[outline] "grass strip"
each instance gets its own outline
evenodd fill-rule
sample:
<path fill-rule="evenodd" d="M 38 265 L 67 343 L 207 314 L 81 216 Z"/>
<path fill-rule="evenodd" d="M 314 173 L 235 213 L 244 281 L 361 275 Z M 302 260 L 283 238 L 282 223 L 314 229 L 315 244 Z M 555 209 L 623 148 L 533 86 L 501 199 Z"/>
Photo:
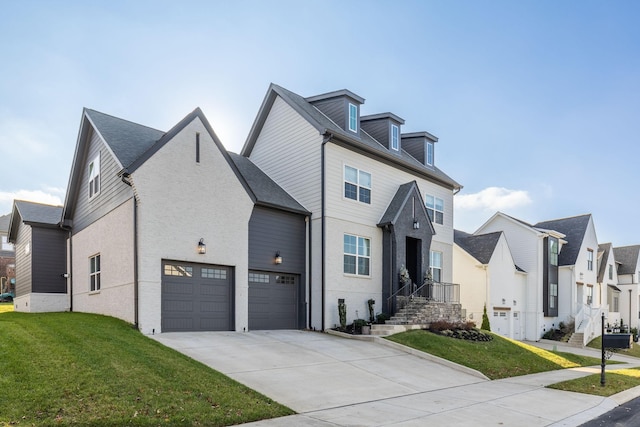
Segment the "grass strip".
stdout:
<path fill-rule="evenodd" d="M 96 426 L 119 425 L 146 426 L 157 425 L 196 426 L 225 426 L 293 414 L 291 410 L 188 357 L 144 336 L 130 325 L 115 318 L 81 313 L 55 313 L 37 314 L 8 312 L 0 315 L 0 400 L 4 406 L 0 414 L 0 423 L 43 426 L 54 425 L 89 425 Z"/>
<path fill-rule="evenodd" d="M 483 342 L 475 342 L 446 337 L 423 330 L 414 330 L 386 337 L 388 339 L 474 369 L 482 373 L 491 379 L 498 379 L 581 366 L 592 366 L 600 364 L 600 359 L 563 352 L 547 351 L 525 343 L 508 339 L 495 334 L 493 341 Z"/>
<path fill-rule="evenodd" d="M 605 372 L 605 386 L 600 385 L 601 378 L 600 374 L 595 374 L 580 378 L 549 385 L 548 388 L 595 395 L 606 397 L 610 396 L 634 387 L 640 386 L 640 369 L 636 368 L 630 369 L 623 369 Z"/>

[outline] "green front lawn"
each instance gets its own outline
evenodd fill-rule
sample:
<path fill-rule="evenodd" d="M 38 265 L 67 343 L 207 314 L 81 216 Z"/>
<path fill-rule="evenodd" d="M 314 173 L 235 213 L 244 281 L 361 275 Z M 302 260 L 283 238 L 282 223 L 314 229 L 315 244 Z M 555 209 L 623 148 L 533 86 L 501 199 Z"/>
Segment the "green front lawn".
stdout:
<path fill-rule="evenodd" d="M 601 374 L 594 374 L 585 377 L 554 384 L 547 387 L 551 388 L 566 391 L 597 395 L 606 397 L 640 385 L 640 371 L 637 367 L 632 369 L 624 369 L 613 371 L 609 371 L 605 373 L 605 386 L 601 386 Z"/>
<path fill-rule="evenodd" d="M 491 379 L 497 379 L 574 367 L 600 365 L 600 359 L 561 352 L 551 352 L 517 341 L 507 339 L 495 334 L 493 341 L 483 342 L 474 342 L 441 336 L 424 330 L 414 330 L 390 336 L 388 339 L 474 369 L 482 373 Z"/>
<path fill-rule="evenodd" d="M 113 318 L 96 315 L 76 313 L 33 314 L 9 312 L 0 314 L 0 424 L 35 425 L 136 425 L 141 426 L 172 425 L 186 425 L 224 426 L 293 414 L 291 410 L 205 366 L 144 336 L 130 325 Z"/>
<path fill-rule="evenodd" d="M 2 302 L 4 303 L 0 303 L 0 313 L 10 312 L 14 311 L 14 306 L 12 302 Z"/>

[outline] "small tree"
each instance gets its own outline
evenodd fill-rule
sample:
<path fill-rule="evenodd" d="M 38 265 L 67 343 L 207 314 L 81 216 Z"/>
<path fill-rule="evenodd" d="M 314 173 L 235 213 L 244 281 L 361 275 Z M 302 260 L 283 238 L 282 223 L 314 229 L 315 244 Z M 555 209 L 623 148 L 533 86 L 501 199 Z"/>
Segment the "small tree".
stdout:
<path fill-rule="evenodd" d="M 485 303 L 483 310 L 482 322 L 481 329 L 484 330 L 491 331 L 490 326 L 489 318 L 488 318 L 486 305 Z"/>

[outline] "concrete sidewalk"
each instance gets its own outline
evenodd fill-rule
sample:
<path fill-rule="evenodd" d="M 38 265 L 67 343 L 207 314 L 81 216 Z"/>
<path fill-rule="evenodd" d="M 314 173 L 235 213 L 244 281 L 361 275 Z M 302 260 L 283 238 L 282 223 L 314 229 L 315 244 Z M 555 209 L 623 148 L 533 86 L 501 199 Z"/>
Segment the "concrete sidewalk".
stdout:
<path fill-rule="evenodd" d="M 257 331 L 246 333 L 224 332 L 168 333 L 151 337 L 201 362 L 293 409 L 298 415 L 246 424 L 252 426 L 411 426 L 436 425 L 459 426 L 525 425 L 530 426 L 577 426 L 606 412 L 624 401 L 640 395 L 640 390 L 629 391 L 626 395 L 609 398 L 545 389 L 546 385 L 599 372 L 599 368 L 577 368 L 491 381 L 476 372 L 430 357 L 420 357 L 403 347 L 379 338 L 369 341 L 356 340 L 323 333 L 299 331 Z M 609 365 L 607 369 L 631 367 L 626 365 Z M 591 349 L 577 349 L 573 352 L 591 352 Z M 560 351 L 570 351 L 574 348 L 561 347 Z M 533 343 L 542 347 L 555 344 Z M 630 358 L 636 367 L 638 359 Z"/>

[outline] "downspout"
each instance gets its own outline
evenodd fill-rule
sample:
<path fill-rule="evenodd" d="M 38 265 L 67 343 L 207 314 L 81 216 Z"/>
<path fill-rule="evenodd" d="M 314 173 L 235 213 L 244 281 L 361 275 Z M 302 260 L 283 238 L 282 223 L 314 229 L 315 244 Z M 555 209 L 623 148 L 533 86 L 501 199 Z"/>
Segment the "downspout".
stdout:
<path fill-rule="evenodd" d="M 139 297 L 138 280 L 138 238 L 137 231 L 138 227 L 137 208 L 137 199 L 134 190 L 133 199 L 133 256 L 134 278 L 134 325 L 136 329 L 139 329 L 139 314 L 138 301 Z M 122 182 L 131 187 L 133 187 L 132 183 L 130 180 L 130 174 L 124 170 L 121 177 Z"/>
<path fill-rule="evenodd" d="M 326 298 L 325 294 L 326 284 L 325 278 L 326 242 L 326 222 L 325 215 L 326 211 L 325 188 L 325 169 L 326 165 L 325 150 L 325 146 L 334 136 L 330 133 L 325 133 L 321 147 L 321 225 L 322 229 L 321 244 L 321 305 L 322 312 L 321 315 L 321 330 L 325 331 L 325 314 Z"/>
<path fill-rule="evenodd" d="M 73 313 L 73 256 L 72 231 L 71 227 L 67 226 L 61 224 L 61 228 L 67 231 L 68 234 L 69 246 L 68 250 L 69 256 L 68 264 L 69 270 L 67 274 L 67 277 L 69 289 L 69 311 Z"/>
<path fill-rule="evenodd" d="M 312 224 L 311 217 L 312 216 L 308 215 L 305 220 L 307 224 L 307 235 L 308 243 L 307 241 L 308 261 L 308 271 L 307 275 L 308 285 L 308 302 L 309 300 L 307 315 L 307 328 L 312 328 L 312 310 L 313 306 L 312 301 L 313 301 L 312 292 L 312 270 L 313 272 L 312 263 L 312 243 L 311 245 L 312 237 Z"/>

